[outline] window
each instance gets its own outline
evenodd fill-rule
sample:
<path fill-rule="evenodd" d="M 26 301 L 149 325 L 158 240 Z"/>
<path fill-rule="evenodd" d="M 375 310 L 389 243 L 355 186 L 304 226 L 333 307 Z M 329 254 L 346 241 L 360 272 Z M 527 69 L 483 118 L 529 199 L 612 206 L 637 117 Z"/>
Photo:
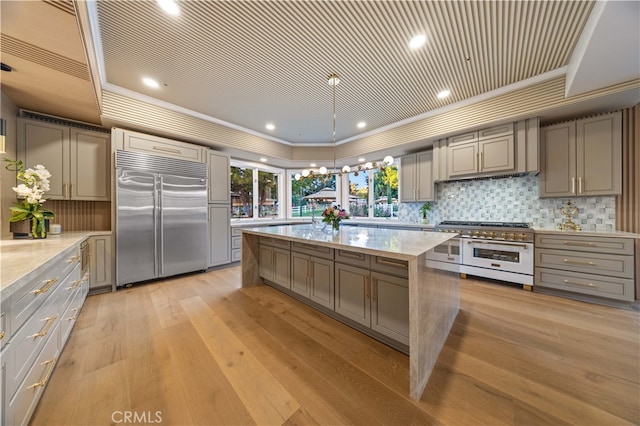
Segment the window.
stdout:
<path fill-rule="evenodd" d="M 281 217 L 281 207 L 279 202 L 284 192 L 281 183 L 284 170 L 270 169 L 236 161 L 232 161 L 231 170 L 231 218 L 236 219 L 267 218 L 274 218 Z"/>
<path fill-rule="evenodd" d="M 318 177 L 314 179 L 305 179 L 298 181 L 295 179 L 292 172 L 290 176 L 291 186 L 291 207 L 292 205 L 291 217 L 310 217 L 314 214 L 320 216 L 324 208 L 336 202 L 337 193 L 336 192 L 336 175 L 330 178 L 324 177 Z"/>
<path fill-rule="evenodd" d="M 363 172 L 353 172 L 348 174 L 349 198 L 349 213 L 351 217 L 369 217 L 369 171 L 365 171 Z"/>
<path fill-rule="evenodd" d="M 389 166 L 382 170 L 378 169 L 373 171 L 374 205 L 373 217 L 381 217 L 398 218 L 398 171 L 397 166 Z"/>

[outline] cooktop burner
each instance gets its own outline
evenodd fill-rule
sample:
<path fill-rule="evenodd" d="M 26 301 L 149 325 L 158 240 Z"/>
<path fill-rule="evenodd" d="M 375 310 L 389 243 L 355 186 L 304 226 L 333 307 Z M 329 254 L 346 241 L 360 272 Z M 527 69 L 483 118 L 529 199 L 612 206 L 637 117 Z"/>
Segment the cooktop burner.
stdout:
<path fill-rule="evenodd" d="M 462 226 L 477 227 L 512 228 L 531 228 L 531 225 L 529 223 L 521 222 L 495 222 L 473 221 L 443 221 L 438 224 L 438 226 Z"/>

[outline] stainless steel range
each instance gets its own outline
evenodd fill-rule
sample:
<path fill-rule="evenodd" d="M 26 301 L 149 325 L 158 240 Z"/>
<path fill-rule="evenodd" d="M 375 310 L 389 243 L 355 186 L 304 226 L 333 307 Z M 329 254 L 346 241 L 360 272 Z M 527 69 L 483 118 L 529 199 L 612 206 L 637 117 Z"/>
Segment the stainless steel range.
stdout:
<path fill-rule="evenodd" d="M 436 230 L 442 232 L 452 232 L 460 234 L 460 266 L 459 270 L 463 277 L 467 274 L 521 284 L 527 289 L 531 289 L 533 284 L 534 262 L 534 232 L 529 223 L 517 222 L 485 222 L 463 221 L 444 221 L 436 226 Z"/>

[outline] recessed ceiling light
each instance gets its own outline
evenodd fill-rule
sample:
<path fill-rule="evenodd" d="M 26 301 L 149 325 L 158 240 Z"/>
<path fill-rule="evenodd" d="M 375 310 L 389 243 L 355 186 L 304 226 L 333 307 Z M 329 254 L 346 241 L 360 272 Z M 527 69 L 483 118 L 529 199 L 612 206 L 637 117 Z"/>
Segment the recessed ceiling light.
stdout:
<path fill-rule="evenodd" d="M 366 122 L 362 122 L 364 121 L 357 123 L 357 127 L 360 128 L 364 128 L 366 126 Z"/>
<path fill-rule="evenodd" d="M 180 10 L 177 4 L 174 0 L 157 0 L 158 5 L 168 14 L 172 15 L 173 16 L 177 16 L 180 14 Z"/>
<path fill-rule="evenodd" d="M 150 87 L 154 88 L 158 88 L 160 87 L 159 83 L 155 80 L 147 77 L 145 77 L 142 79 L 144 84 Z"/>
<path fill-rule="evenodd" d="M 448 97 L 450 95 L 450 91 L 448 90 L 444 90 L 440 92 L 437 95 L 438 98 L 441 99 Z"/>
<path fill-rule="evenodd" d="M 364 162 L 365 160 L 365 158 L 360 158 L 359 157 L 358 162 Z"/>
<path fill-rule="evenodd" d="M 274 130 L 275 129 L 275 125 L 271 123 L 267 123 L 269 124 L 266 124 L 266 129 L 270 130 Z"/>
<path fill-rule="evenodd" d="M 263 162 L 267 162 L 267 158 L 263 158 L 265 157 L 259 159 L 261 160 L 259 161 Z"/>
<path fill-rule="evenodd" d="M 316 163 L 310 163 L 310 167 L 316 167 Z"/>
<path fill-rule="evenodd" d="M 426 41 L 426 35 L 422 34 L 414 36 L 409 43 L 409 47 L 412 49 L 417 49 L 424 45 Z"/>

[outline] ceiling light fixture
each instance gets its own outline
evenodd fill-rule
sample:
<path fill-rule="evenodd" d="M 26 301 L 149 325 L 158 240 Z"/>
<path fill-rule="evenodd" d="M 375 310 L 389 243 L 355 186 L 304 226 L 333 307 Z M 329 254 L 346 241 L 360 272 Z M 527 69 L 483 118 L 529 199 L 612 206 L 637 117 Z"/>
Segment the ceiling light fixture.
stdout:
<path fill-rule="evenodd" d="M 320 167 L 315 173 L 313 170 L 305 169 L 299 174 L 295 174 L 294 177 L 296 180 L 307 179 L 314 179 L 323 176 L 329 178 L 335 175 L 347 174 L 351 172 L 351 167 L 345 164 L 339 172 L 336 167 L 336 86 L 340 84 L 340 76 L 336 73 L 332 73 L 327 78 L 327 82 L 332 88 L 332 131 L 333 153 L 333 168 L 330 172 L 325 166 Z M 382 169 L 393 164 L 394 160 L 392 156 L 388 155 L 380 162 L 368 162 L 362 165 L 358 165 L 353 173 L 357 176 L 358 172 L 378 168 Z M 360 158 L 358 162 L 364 162 L 364 158 Z M 315 163 L 310 166 L 315 168 Z M 362 125 L 366 125 L 363 121 Z"/>
<path fill-rule="evenodd" d="M 439 99 L 443 99 L 449 96 L 450 95 L 450 91 L 448 90 L 443 90 L 437 94 L 437 96 Z"/>
<path fill-rule="evenodd" d="M 177 4 L 174 0 L 157 0 L 158 5 L 168 14 L 173 16 L 177 16 L 180 14 L 180 10 Z"/>
<path fill-rule="evenodd" d="M 158 82 L 156 80 L 146 77 L 145 76 L 142 80 L 145 85 L 152 88 L 158 88 L 160 87 Z"/>
<path fill-rule="evenodd" d="M 275 129 L 275 125 L 271 123 L 267 123 L 269 124 L 265 124 L 267 125 L 265 126 L 267 130 L 273 130 Z"/>
<path fill-rule="evenodd" d="M 421 47 L 425 44 L 426 40 L 426 35 L 422 34 L 414 36 L 409 43 L 409 47 L 414 50 L 417 49 Z"/>
<path fill-rule="evenodd" d="M 357 122 L 357 127 L 360 128 L 364 128 L 366 126 L 366 122 L 362 121 L 358 123 Z"/>

